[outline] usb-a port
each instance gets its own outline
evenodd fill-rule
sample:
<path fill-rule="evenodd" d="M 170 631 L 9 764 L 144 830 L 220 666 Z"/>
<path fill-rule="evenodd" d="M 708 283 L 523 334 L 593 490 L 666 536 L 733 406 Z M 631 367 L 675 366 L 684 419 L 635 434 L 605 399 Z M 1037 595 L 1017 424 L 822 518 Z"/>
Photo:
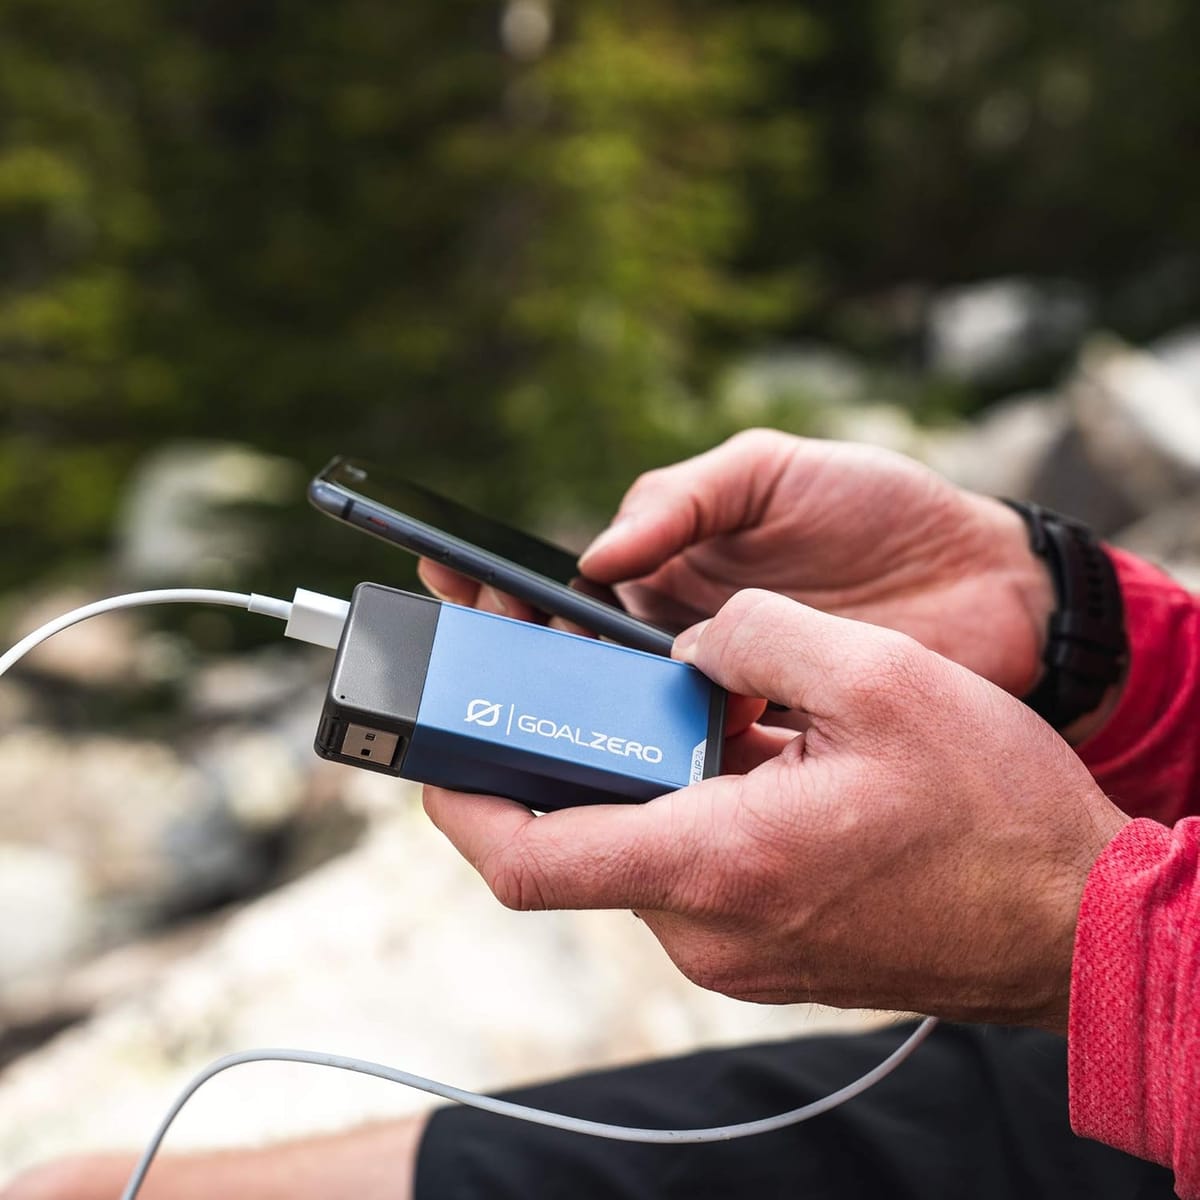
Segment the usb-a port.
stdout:
<path fill-rule="evenodd" d="M 372 763 L 384 766 L 390 766 L 394 760 L 400 738 L 397 734 L 350 723 L 343 738 L 340 754 L 345 758 Z"/>

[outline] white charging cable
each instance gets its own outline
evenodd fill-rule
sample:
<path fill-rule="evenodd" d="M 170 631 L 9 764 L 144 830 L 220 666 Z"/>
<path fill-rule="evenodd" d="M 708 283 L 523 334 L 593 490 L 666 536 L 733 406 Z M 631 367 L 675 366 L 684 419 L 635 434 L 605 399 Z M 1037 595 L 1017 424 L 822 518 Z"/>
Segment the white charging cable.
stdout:
<path fill-rule="evenodd" d="M 331 648 L 337 647 L 349 608 L 349 602 L 298 588 L 291 602 L 260 595 L 210 589 L 178 588 L 135 592 L 98 601 L 73 610 L 33 631 L 0 657 L 0 677 L 33 649 L 57 633 L 92 617 L 115 611 L 164 604 L 194 603 L 238 608 L 287 621 L 285 636 Z"/>
<path fill-rule="evenodd" d="M 619 1126 L 552 1113 L 461 1089 L 381 1064 L 335 1054 L 289 1049 L 251 1050 L 223 1057 L 205 1068 L 187 1084 L 165 1116 L 135 1168 L 120 1200 L 134 1200 L 171 1124 L 194 1093 L 212 1077 L 232 1067 L 257 1061 L 282 1061 L 311 1064 L 355 1072 L 395 1082 L 462 1105 L 556 1129 L 615 1140 L 648 1144 L 697 1144 L 724 1141 L 771 1132 L 812 1119 L 862 1094 L 896 1069 L 928 1037 L 938 1023 L 936 1018 L 926 1018 L 892 1054 L 857 1080 L 823 1098 L 775 1116 L 737 1124 L 690 1130 L 666 1130 Z M 287 621 L 286 636 L 328 647 L 337 647 L 349 608 L 348 602 L 298 588 L 292 602 L 257 595 L 205 589 L 165 589 L 124 595 L 86 605 L 40 627 L 0 657 L 0 677 L 30 651 L 56 633 L 90 617 L 118 610 L 164 603 L 202 603 L 234 607 Z"/>

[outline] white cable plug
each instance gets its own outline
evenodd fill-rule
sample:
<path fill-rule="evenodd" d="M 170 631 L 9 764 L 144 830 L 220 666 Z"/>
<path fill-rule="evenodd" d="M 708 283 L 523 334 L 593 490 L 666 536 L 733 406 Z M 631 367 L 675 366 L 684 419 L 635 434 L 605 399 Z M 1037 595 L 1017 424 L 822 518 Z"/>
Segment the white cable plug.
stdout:
<path fill-rule="evenodd" d="M 253 1061 L 288 1061 L 321 1065 L 370 1075 L 411 1087 L 464 1105 L 553 1128 L 621 1141 L 656 1144 L 697 1144 L 734 1139 L 778 1130 L 813 1118 L 861 1094 L 895 1070 L 929 1035 L 939 1022 L 927 1017 L 891 1055 L 857 1080 L 819 1100 L 775 1116 L 739 1124 L 692 1130 L 662 1130 L 619 1126 L 560 1115 L 467 1091 L 376 1063 L 338 1055 L 289 1049 L 249 1051 L 224 1057 L 203 1070 L 185 1088 L 166 1115 L 135 1168 L 120 1200 L 134 1200 L 171 1124 L 195 1091 L 207 1080 L 230 1067 Z M 155 590 L 128 594 L 89 604 L 61 616 L 28 635 L 0 657 L 0 677 L 37 646 L 56 633 L 90 617 L 114 611 L 164 603 L 204 603 L 238 608 L 287 621 L 286 636 L 326 647 L 337 647 L 349 608 L 348 602 L 298 588 L 292 602 L 254 594 L 190 588 Z"/>
<path fill-rule="evenodd" d="M 210 589 L 180 588 L 136 592 L 109 598 L 80 607 L 42 626 L 25 637 L 0 657 L 0 677 L 34 648 L 55 634 L 91 617 L 115 611 L 162 604 L 196 603 L 238 608 L 287 621 L 285 636 L 330 648 L 336 648 L 349 610 L 349 602 L 299 588 L 291 602 L 266 596 Z"/>

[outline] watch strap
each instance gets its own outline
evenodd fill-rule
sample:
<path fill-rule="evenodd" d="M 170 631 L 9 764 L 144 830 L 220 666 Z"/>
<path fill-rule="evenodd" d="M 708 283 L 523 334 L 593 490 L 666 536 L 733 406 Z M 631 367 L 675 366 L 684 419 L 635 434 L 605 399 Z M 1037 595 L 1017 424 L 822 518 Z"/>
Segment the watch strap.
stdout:
<path fill-rule="evenodd" d="M 1023 701 L 1060 732 L 1100 705 L 1107 690 L 1121 678 L 1129 657 L 1122 597 L 1113 562 L 1090 529 L 1080 522 L 1035 504 L 1005 499 L 1004 503 L 1017 512 L 1026 524 L 1033 553 L 1045 560 L 1055 589 L 1056 608 L 1049 621 L 1042 661 L 1045 669 L 1039 682 Z"/>

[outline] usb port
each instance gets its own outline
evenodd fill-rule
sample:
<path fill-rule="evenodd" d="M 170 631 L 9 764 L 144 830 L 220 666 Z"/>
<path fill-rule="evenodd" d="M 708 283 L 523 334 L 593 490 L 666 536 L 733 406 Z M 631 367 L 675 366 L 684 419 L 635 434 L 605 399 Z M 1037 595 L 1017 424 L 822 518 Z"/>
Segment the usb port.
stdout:
<path fill-rule="evenodd" d="M 388 766 L 392 764 L 400 740 L 399 735 L 355 724 L 348 724 L 343 740 L 340 753 L 345 758 Z"/>

